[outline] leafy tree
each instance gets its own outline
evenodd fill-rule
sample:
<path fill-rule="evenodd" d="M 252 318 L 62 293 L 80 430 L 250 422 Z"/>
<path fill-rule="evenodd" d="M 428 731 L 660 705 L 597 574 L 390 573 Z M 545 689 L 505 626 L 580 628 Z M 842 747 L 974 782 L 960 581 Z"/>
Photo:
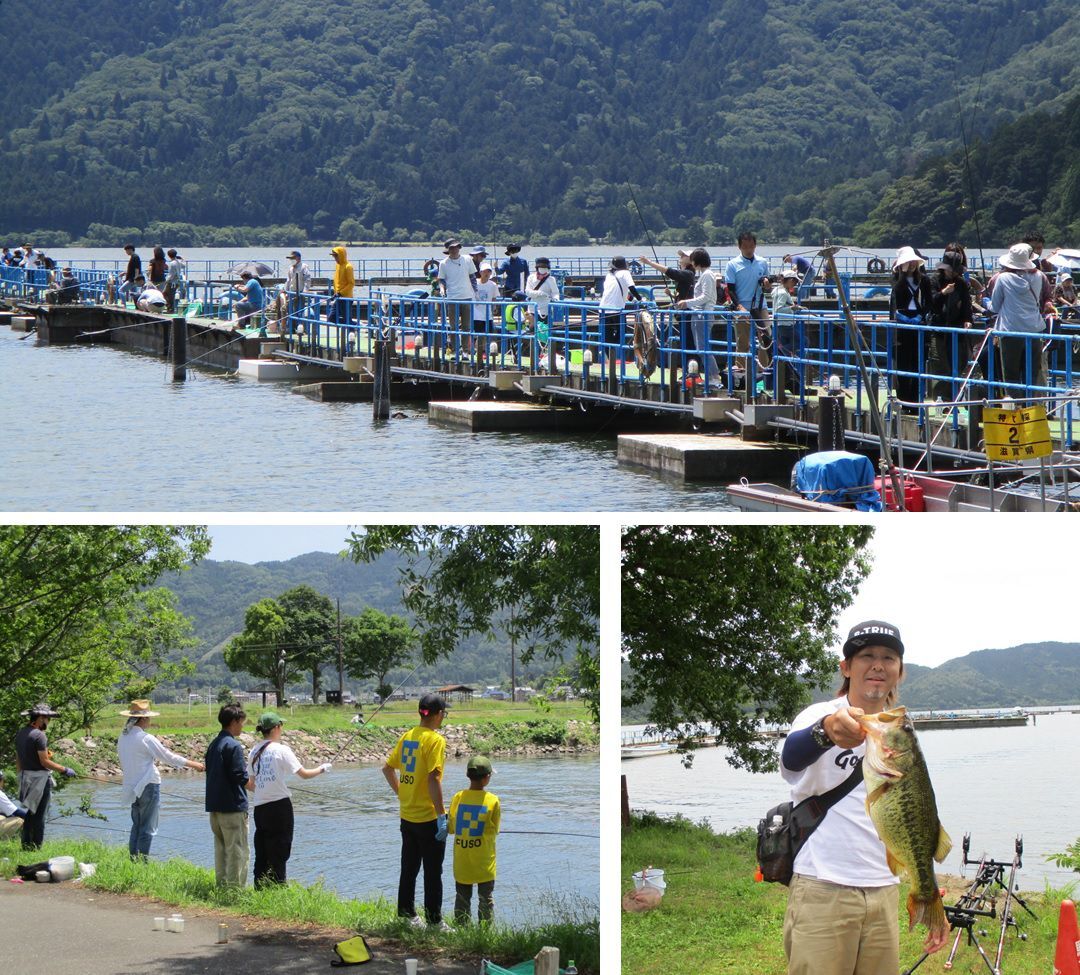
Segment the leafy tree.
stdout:
<path fill-rule="evenodd" d="M 321 667 L 330 660 L 335 650 L 336 617 L 334 604 L 329 598 L 308 585 L 299 585 L 278 596 L 278 601 L 287 622 L 285 641 L 293 650 L 299 661 L 312 672 L 312 703 L 318 704 L 321 691 Z"/>
<path fill-rule="evenodd" d="M 408 663 L 417 645 L 416 635 L 406 619 L 397 615 L 389 615 L 368 606 L 361 614 L 343 620 L 342 633 L 344 668 L 350 676 L 358 680 L 377 679 L 377 692 L 384 700 L 395 689 L 387 681 L 388 673 Z"/>
<path fill-rule="evenodd" d="M 186 647 L 188 620 L 175 611 L 175 598 L 168 590 L 153 588 L 160 576 L 200 560 L 210 548 L 205 529 L 198 527 L 21 525 L 0 527 L 0 736 L 0 758 L 8 754 L 21 711 L 40 699 L 47 699 L 63 713 L 55 723 L 60 734 L 77 726 L 87 727 L 114 695 L 135 681 L 157 679 L 164 673 L 160 666 L 166 654 Z M 170 671 L 176 676 L 188 667 L 182 659 Z"/>
<path fill-rule="evenodd" d="M 411 526 L 373 526 L 351 536 L 348 550 L 355 561 L 368 561 L 393 548 L 407 556 L 407 565 L 399 570 L 403 606 L 413 614 L 420 633 L 421 658 L 429 663 L 452 652 L 470 634 L 491 634 L 512 627 L 515 640 L 523 641 L 522 662 L 527 662 L 537 653 L 557 660 L 573 653 L 582 685 L 594 714 L 599 717 L 599 529 L 591 525 L 539 526 L 517 525 Z"/>
<path fill-rule="evenodd" d="M 759 772 L 775 767 L 774 748 L 756 735 L 758 722 L 788 722 L 808 697 L 807 687 L 834 676 L 837 661 L 826 650 L 834 641 L 836 615 L 850 604 L 870 566 L 864 550 L 874 530 L 868 527 L 818 526 L 660 526 L 626 527 L 622 540 L 622 651 L 630 666 L 623 690 L 623 705 L 631 707 L 648 703 L 648 724 L 676 735 L 682 723 L 715 728 L 716 740 L 731 749 L 729 763 Z"/>
<path fill-rule="evenodd" d="M 287 622 L 283 610 L 276 600 L 267 597 L 249 606 L 245 614 L 244 631 L 232 639 L 224 649 L 224 659 L 230 670 L 246 672 L 269 681 L 275 690 L 277 706 L 286 702 L 285 686 L 299 675 L 302 668 L 297 658 L 286 645 Z"/>

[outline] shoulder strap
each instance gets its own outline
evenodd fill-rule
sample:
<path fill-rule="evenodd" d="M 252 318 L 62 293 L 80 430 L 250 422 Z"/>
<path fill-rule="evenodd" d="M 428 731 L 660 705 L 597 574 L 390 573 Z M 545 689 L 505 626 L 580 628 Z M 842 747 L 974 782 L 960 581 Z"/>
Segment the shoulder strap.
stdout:
<path fill-rule="evenodd" d="M 824 794 L 808 797 L 792 809 L 792 818 L 794 822 L 796 813 L 805 810 L 806 816 L 800 816 L 799 819 L 805 819 L 807 825 L 799 831 L 796 837 L 796 843 L 801 846 L 822 821 L 829 809 L 850 793 L 863 780 L 862 769 L 862 759 L 858 759 L 847 779 Z"/>

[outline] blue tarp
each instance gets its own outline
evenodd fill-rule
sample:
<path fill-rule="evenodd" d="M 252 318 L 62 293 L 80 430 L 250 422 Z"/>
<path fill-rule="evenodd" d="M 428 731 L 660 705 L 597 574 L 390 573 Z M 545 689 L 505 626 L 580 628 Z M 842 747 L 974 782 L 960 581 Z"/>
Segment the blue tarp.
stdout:
<path fill-rule="evenodd" d="M 795 488 L 808 500 L 837 504 L 851 503 L 859 511 L 882 511 L 882 502 L 879 494 L 874 488 L 875 473 L 871 460 L 859 454 L 843 451 L 824 451 L 808 455 L 798 462 L 795 469 Z"/>

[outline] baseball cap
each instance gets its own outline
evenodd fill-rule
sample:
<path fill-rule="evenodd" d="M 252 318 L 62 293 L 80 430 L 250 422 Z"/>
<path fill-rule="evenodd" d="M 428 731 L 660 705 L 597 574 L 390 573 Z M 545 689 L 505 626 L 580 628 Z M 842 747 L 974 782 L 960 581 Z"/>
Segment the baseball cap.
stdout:
<path fill-rule="evenodd" d="M 448 710 L 445 700 L 439 694 L 429 693 L 420 697 L 418 712 L 423 716 L 429 716 L 444 710 Z"/>
<path fill-rule="evenodd" d="M 484 776 L 493 774 L 493 770 L 491 762 L 488 757 L 481 755 L 475 755 L 468 760 L 467 767 L 467 776 L 470 778 L 483 778 Z"/>
<path fill-rule="evenodd" d="M 299 251 L 293 250 L 286 256 L 289 258 L 296 258 L 300 259 L 301 255 Z"/>
<path fill-rule="evenodd" d="M 261 732 L 266 732 L 279 725 L 283 725 L 284 721 L 277 712 L 270 710 L 263 713 L 256 724 L 256 728 Z"/>
<path fill-rule="evenodd" d="M 884 621 L 876 620 L 867 620 L 852 627 L 843 646 L 843 654 L 845 658 L 849 658 L 862 648 L 868 646 L 883 646 L 893 649 L 902 657 L 904 653 L 904 647 L 897 627 Z"/>

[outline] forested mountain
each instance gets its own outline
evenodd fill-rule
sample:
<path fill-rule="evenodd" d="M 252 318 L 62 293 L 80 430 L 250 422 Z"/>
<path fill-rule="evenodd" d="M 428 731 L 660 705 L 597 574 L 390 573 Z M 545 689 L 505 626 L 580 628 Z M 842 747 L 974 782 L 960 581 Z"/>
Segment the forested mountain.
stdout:
<path fill-rule="evenodd" d="M 1042 642 L 1001 649 L 980 650 L 948 661 L 934 668 L 908 663 L 900 694 L 901 702 L 912 710 L 943 710 L 1072 704 L 1080 702 L 1080 643 Z M 647 708 L 623 709 L 622 724 L 640 723 L 645 720 Z M 840 676 L 827 688 L 814 691 L 812 698 L 815 702 L 831 699 L 840 685 Z M 624 677 L 627 664 L 623 662 Z"/>
<path fill-rule="evenodd" d="M 957 97 L 981 134 L 1038 107 L 1058 107 L 1080 73 L 1080 8 L 1063 0 L 1031 5 L 1013 0 L 886 0 L 866 5 L 837 0 L 517 0 L 434 3 L 429 0 L 149 0 L 136 9 L 124 0 L 61 0 L 44 17 L 38 4 L 0 4 L 0 73 L 10 81 L 0 152 L 0 232 L 42 233 L 54 246 L 67 234 L 114 245 L 130 235 L 140 243 L 212 244 L 310 238 L 425 240 L 462 230 L 572 243 L 590 236 L 628 241 L 642 232 L 626 186 L 631 181 L 649 227 L 696 239 L 730 239 L 732 226 L 752 225 L 776 239 L 851 235 L 893 179 L 959 142 Z"/>
<path fill-rule="evenodd" d="M 296 586 L 306 584 L 334 600 L 340 598 L 343 616 L 359 614 L 367 605 L 386 613 L 408 616 L 401 606 L 398 568 L 404 562 L 397 554 L 390 553 L 369 564 L 358 564 L 332 553 L 312 552 L 284 561 L 261 562 L 253 565 L 239 562 L 206 560 L 185 571 L 158 581 L 177 595 L 179 611 L 190 617 L 200 646 L 187 654 L 197 667 L 196 675 L 182 682 L 185 686 L 243 686 L 253 682 L 228 670 L 221 654 L 222 643 L 243 630 L 246 607 L 262 598 L 275 597 Z M 487 642 L 476 639 L 465 642 L 449 660 L 418 670 L 416 684 L 454 682 L 497 684 L 510 677 L 510 646 L 503 641 Z M 557 669 L 557 663 L 537 660 L 525 667 L 518 661 L 518 683 L 539 682 Z M 409 665 L 401 676 L 413 668 Z"/>

